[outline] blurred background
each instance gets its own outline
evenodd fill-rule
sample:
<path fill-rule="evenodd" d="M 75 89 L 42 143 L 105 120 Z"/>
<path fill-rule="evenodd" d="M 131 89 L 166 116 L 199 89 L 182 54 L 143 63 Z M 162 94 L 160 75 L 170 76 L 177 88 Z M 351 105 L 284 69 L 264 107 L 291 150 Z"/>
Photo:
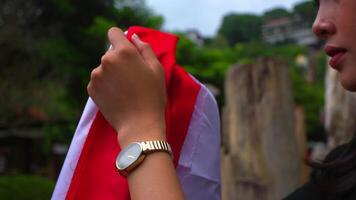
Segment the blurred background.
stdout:
<path fill-rule="evenodd" d="M 197 78 L 208 86 L 217 99 L 222 119 L 222 161 L 223 199 L 278 199 L 306 181 L 310 172 L 303 160 L 321 159 L 330 149 L 348 140 L 354 132 L 354 95 L 343 90 L 339 85 L 337 74 L 327 68 L 327 59 L 322 50 L 322 42 L 313 36 L 311 28 L 317 9 L 312 1 L 288 0 L 223 0 L 193 1 L 183 0 L 124 0 L 0 0 L 0 199 L 49 199 L 82 111 L 88 97 L 86 89 L 91 70 L 99 64 L 101 56 L 107 48 L 106 31 L 114 25 L 125 29 L 133 25 L 145 26 L 173 33 L 180 37 L 177 53 L 177 62 Z"/>

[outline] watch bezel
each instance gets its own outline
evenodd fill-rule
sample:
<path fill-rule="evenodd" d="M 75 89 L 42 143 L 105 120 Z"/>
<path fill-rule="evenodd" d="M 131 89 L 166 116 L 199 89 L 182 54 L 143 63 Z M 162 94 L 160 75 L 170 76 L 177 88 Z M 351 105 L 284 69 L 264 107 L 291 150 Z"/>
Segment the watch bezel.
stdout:
<path fill-rule="evenodd" d="M 131 147 L 132 146 L 136 146 L 138 145 L 140 149 L 140 151 L 139 155 L 134 162 L 133 162 L 127 166 L 123 168 L 121 168 L 119 167 L 119 163 L 120 159 L 122 159 L 124 155 L 123 154 L 124 152 L 126 153 L 127 151 L 122 151 L 119 154 L 116 159 L 116 162 L 115 162 L 117 170 L 122 174 L 122 175 L 127 176 L 129 172 L 133 170 L 137 167 L 138 167 L 140 163 L 144 160 L 145 156 L 143 149 L 141 144 L 137 142 L 135 142 L 130 144 L 126 147 L 123 149 L 125 150 Z"/>
<path fill-rule="evenodd" d="M 167 141 L 161 140 L 150 140 L 152 141 L 134 142 L 128 145 L 124 148 L 122 150 L 118 155 L 115 162 L 116 168 L 120 174 L 126 177 L 132 171 L 140 165 L 144 160 L 146 156 L 152 153 L 157 152 L 164 152 L 168 153 L 172 158 L 174 156 L 173 155 L 171 147 Z M 138 145 L 139 147 L 139 152 L 133 152 L 135 153 L 130 155 L 135 156 L 133 155 L 137 156 L 134 161 L 133 159 L 129 160 L 130 162 L 125 161 L 127 160 L 121 160 L 125 158 L 132 158 L 128 156 L 131 154 L 127 154 L 128 150 L 133 147 L 130 146 L 136 146 Z M 126 166 L 121 168 L 119 166 L 119 162 L 122 166 L 126 163 Z M 125 162 L 120 162 L 120 161 L 124 161 Z"/>

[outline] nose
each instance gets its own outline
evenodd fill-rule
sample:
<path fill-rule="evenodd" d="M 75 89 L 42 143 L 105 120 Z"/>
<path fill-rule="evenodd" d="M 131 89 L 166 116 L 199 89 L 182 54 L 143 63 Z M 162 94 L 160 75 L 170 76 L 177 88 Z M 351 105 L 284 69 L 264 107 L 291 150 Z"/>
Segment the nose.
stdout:
<path fill-rule="evenodd" d="M 335 25 L 332 21 L 324 19 L 317 17 L 313 24 L 313 25 L 312 29 L 314 33 L 318 38 L 326 40 L 327 39 L 331 36 L 336 33 L 336 29 Z"/>

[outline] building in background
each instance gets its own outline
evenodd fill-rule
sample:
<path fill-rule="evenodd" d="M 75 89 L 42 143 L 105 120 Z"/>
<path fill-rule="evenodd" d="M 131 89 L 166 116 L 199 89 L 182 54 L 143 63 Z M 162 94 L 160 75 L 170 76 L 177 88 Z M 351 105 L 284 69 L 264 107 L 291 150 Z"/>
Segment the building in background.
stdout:
<path fill-rule="evenodd" d="M 276 18 L 265 22 L 262 27 L 263 40 L 270 44 L 287 43 L 292 43 L 304 46 L 313 47 L 318 47 L 320 43 L 318 39 L 314 35 L 309 24 L 304 21 L 302 17 L 296 16 L 292 17 L 286 17 Z"/>
<path fill-rule="evenodd" d="M 187 30 L 185 34 L 187 38 L 188 38 L 193 42 L 200 47 L 202 47 L 204 44 L 204 37 L 200 34 L 198 30 L 192 29 L 191 30 Z"/>

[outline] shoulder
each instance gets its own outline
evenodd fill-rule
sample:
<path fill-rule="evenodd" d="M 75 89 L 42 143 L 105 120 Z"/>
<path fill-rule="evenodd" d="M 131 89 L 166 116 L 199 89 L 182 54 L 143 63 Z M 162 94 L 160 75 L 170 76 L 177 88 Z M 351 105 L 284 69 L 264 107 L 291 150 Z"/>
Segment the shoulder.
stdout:
<path fill-rule="evenodd" d="M 284 200 L 302 200 L 300 199 L 307 200 L 317 200 L 322 199 L 324 200 L 325 198 L 318 188 L 317 184 L 319 177 L 320 179 L 321 172 L 320 170 L 314 169 L 312 173 L 311 174 L 311 180 L 307 183 L 301 187 L 295 190 L 294 192 L 287 196 Z M 350 149 L 350 143 L 348 143 L 339 146 L 332 150 L 326 157 L 324 162 L 331 162 L 341 157 L 346 155 Z"/>
<path fill-rule="evenodd" d="M 338 146 L 329 153 L 326 157 L 324 162 L 329 162 L 334 160 L 343 156 L 349 152 L 350 148 L 352 145 L 351 141 L 350 143 L 348 143 Z"/>
<path fill-rule="evenodd" d="M 289 195 L 282 200 L 302 200 L 300 199 L 307 200 L 317 200 L 322 199 L 320 192 L 317 190 L 316 185 L 312 182 L 310 181 L 301 187 L 297 189 Z"/>

